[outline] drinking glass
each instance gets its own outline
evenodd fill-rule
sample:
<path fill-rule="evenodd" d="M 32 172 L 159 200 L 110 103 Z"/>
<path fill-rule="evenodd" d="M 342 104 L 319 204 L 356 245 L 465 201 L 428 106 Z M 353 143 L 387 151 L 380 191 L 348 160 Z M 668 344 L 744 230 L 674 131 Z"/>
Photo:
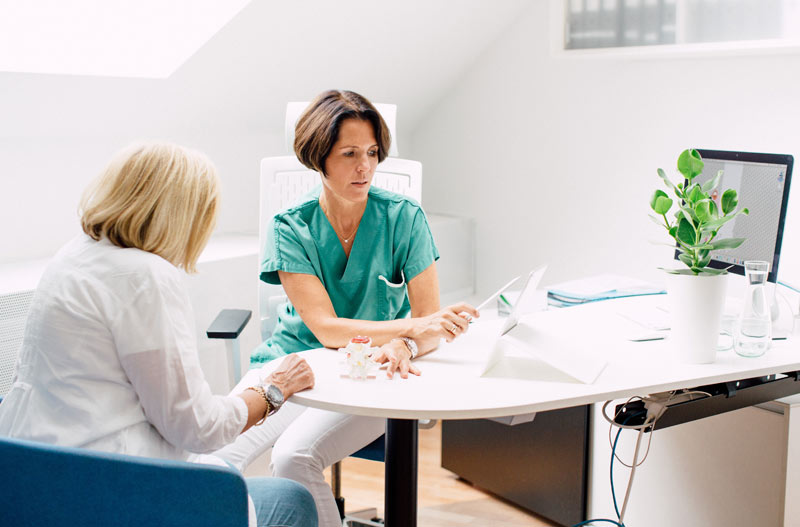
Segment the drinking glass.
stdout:
<path fill-rule="evenodd" d="M 739 317 L 734 335 L 734 348 L 737 354 L 747 357 L 755 357 L 763 355 L 771 346 L 772 324 L 770 309 L 767 298 L 765 285 L 769 271 L 769 262 L 763 261 L 745 261 L 744 265 L 747 285 L 742 311 Z"/>

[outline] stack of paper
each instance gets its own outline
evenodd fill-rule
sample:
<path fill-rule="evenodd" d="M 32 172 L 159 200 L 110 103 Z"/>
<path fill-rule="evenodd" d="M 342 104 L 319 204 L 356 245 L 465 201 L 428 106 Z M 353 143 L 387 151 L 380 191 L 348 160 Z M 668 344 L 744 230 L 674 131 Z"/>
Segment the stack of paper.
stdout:
<path fill-rule="evenodd" d="M 647 282 L 628 277 L 607 274 L 577 280 L 573 280 L 553 285 L 548 288 L 548 305 L 562 307 L 615 298 L 659 294 L 666 294 L 665 290 Z"/>

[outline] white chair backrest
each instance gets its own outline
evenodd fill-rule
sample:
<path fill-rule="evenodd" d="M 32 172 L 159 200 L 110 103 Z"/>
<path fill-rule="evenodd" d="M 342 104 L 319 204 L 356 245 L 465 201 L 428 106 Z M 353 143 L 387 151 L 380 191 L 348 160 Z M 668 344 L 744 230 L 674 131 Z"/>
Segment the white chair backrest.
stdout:
<path fill-rule="evenodd" d="M 11 389 L 18 353 L 22 343 L 27 316 L 34 294 L 36 290 L 29 290 L 5 294 L 0 294 L 0 399 Z"/>
<path fill-rule="evenodd" d="M 265 157 L 261 162 L 259 236 L 259 267 L 262 260 L 266 231 L 274 215 L 294 204 L 303 196 L 320 184 L 320 175 L 302 165 L 295 156 Z M 422 164 L 416 161 L 393 158 L 386 158 L 377 168 L 372 184 L 377 187 L 410 197 L 421 203 Z M 259 316 L 262 339 L 268 338 L 274 327 L 277 307 L 286 299 L 281 287 L 267 284 L 259 280 Z"/>

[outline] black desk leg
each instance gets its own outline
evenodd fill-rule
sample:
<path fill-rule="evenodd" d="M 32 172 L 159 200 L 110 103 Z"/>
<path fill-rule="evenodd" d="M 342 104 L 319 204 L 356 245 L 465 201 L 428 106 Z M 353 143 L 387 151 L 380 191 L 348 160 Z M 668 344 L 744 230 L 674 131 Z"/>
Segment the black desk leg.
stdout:
<path fill-rule="evenodd" d="M 385 470 L 385 527 L 417 527 L 417 504 L 418 420 L 387 419 Z"/>

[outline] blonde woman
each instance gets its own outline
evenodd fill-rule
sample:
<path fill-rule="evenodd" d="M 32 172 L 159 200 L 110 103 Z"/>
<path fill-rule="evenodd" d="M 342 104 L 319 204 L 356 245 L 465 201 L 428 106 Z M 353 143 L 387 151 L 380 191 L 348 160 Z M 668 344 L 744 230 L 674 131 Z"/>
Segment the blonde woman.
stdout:
<path fill-rule="evenodd" d="M 209 453 L 232 441 L 242 432 L 271 419 L 268 399 L 260 385 L 231 396 L 213 396 L 200 368 L 197 356 L 193 315 L 183 280 L 184 271 L 195 272 L 196 263 L 213 230 L 218 206 L 218 179 L 215 168 L 204 155 L 171 144 L 134 145 L 118 154 L 97 181 L 86 192 L 81 203 L 83 234 L 66 244 L 53 259 L 41 279 L 30 310 L 13 387 L 0 406 L 0 435 L 75 447 L 142 456 L 187 460 L 191 453 Z M 306 489 L 292 481 L 262 478 L 247 482 L 259 525 L 316 526 L 315 506 Z M 286 397 L 313 385 L 313 373 L 300 357 L 288 357 L 268 380 Z"/>

